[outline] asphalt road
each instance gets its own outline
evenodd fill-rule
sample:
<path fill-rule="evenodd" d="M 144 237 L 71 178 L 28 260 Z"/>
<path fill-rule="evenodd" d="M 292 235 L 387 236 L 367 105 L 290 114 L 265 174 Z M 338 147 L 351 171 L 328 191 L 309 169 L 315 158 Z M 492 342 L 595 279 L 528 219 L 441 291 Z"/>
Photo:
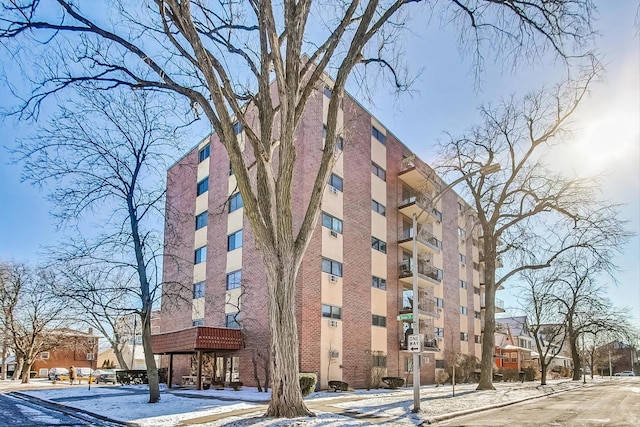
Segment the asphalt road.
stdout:
<path fill-rule="evenodd" d="M 559 426 L 640 426 L 640 377 L 620 377 L 596 386 L 584 388 L 523 403 L 440 422 L 436 425 L 462 426 Z"/>

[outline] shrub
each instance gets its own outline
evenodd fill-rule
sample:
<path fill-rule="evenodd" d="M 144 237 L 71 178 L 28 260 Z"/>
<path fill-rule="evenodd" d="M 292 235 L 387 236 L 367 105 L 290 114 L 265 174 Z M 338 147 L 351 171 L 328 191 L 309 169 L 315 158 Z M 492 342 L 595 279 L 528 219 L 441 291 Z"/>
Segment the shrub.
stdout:
<path fill-rule="evenodd" d="M 399 377 L 384 377 L 381 379 L 389 388 L 393 389 L 401 388 L 404 384 L 404 379 Z"/>
<path fill-rule="evenodd" d="M 503 376 L 503 381 L 519 381 L 519 371 L 515 368 L 503 368 L 500 370 Z"/>
<path fill-rule="evenodd" d="M 307 396 L 312 393 L 315 389 L 317 382 L 317 375 L 314 373 L 299 373 L 299 382 L 302 393 L 303 396 Z"/>
<path fill-rule="evenodd" d="M 435 378 L 436 382 L 436 386 L 440 386 L 438 385 L 443 384 L 448 380 L 449 380 L 449 374 L 443 369 L 437 369 L 436 372 Z"/>
<path fill-rule="evenodd" d="M 523 369 L 525 376 L 525 380 L 528 381 L 534 381 L 536 378 L 536 370 L 532 367 L 528 367 Z"/>

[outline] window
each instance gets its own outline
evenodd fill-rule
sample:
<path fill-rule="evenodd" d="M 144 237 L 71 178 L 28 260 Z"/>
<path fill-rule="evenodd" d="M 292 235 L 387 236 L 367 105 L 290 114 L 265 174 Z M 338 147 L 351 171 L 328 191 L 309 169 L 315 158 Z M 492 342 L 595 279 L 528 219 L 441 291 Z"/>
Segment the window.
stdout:
<path fill-rule="evenodd" d="M 474 318 L 477 319 L 481 320 L 482 319 L 481 314 L 482 313 L 478 311 L 474 311 Z"/>
<path fill-rule="evenodd" d="M 465 289 L 469 288 L 468 287 L 467 282 L 463 280 L 460 280 L 459 282 L 460 284 L 460 288 Z"/>
<path fill-rule="evenodd" d="M 240 230 L 228 236 L 228 251 L 231 251 L 238 248 L 242 247 L 242 230 Z"/>
<path fill-rule="evenodd" d="M 386 367 L 387 365 L 387 357 L 384 355 L 372 355 L 372 366 L 377 367 Z"/>
<path fill-rule="evenodd" d="M 333 275 L 341 277 L 342 275 L 342 263 L 327 258 L 323 258 L 322 261 L 322 271 Z"/>
<path fill-rule="evenodd" d="M 235 211 L 243 207 L 243 201 L 240 193 L 236 192 L 230 197 L 229 202 L 229 211 L 230 213 Z"/>
<path fill-rule="evenodd" d="M 438 369 L 445 369 L 446 367 L 445 360 L 437 359 L 435 361 L 435 368 Z"/>
<path fill-rule="evenodd" d="M 384 181 L 386 181 L 386 172 L 383 168 L 376 164 L 377 163 L 372 162 L 372 166 L 371 167 L 372 173 L 380 178 Z"/>
<path fill-rule="evenodd" d="M 341 234 L 342 234 L 343 230 L 343 221 L 330 215 L 323 212 L 322 215 L 322 226 Z"/>
<path fill-rule="evenodd" d="M 208 216 L 208 212 L 206 211 L 196 216 L 195 221 L 195 229 L 197 230 L 207 226 Z"/>
<path fill-rule="evenodd" d="M 371 241 L 372 249 L 378 250 L 379 251 L 383 253 L 386 253 L 386 243 L 383 241 L 379 239 L 372 236 Z"/>
<path fill-rule="evenodd" d="M 457 232 L 459 237 L 463 239 L 465 238 L 466 234 L 466 233 L 463 228 L 458 227 L 458 231 Z"/>
<path fill-rule="evenodd" d="M 372 324 L 373 326 L 386 327 L 386 317 L 384 316 L 376 315 L 372 315 Z"/>
<path fill-rule="evenodd" d="M 480 295 L 480 288 L 478 287 L 474 287 L 474 294 L 479 295 Z"/>
<path fill-rule="evenodd" d="M 336 148 L 340 150 L 344 150 L 343 149 L 344 142 L 343 137 L 339 136 L 336 141 Z"/>
<path fill-rule="evenodd" d="M 332 89 L 328 86 L 326 85 L 324 86 L 324 90 L 323 92 L 326 97 L 331 98 L 332 93 Z"/>
<path fill-rule="evenodd" d="M 438 210 L 435 207 L 432 211 L 433 214 L 437 221 L 440 222 L 442 221 L 442 213 Z"/>
<path fill-rule="evenodd" d="M 201 162 L 210 157 L 210 145 L 206 145 L 205 147 L 200 150 L 198 155 L 199 159 L 199 162 Z"/>
<path fill-rule="evenodd" d="M 208 191 L 208 177 L 197 183 L 197 196 L 198 196 Z"/>
<path fill-rule="evenodd" d="M 372 200 L 372 210 L 382 215 L 383 216 L 387 215 L 386 214 L 385 206 L 374 200 Z"/>
<path fill-rule="evenodd" d="M 460 332 L 460 340 L 463 341 L 468 341 L 468 333 L 466 332 Z"/>
<path fill-rule="evenodd" d="M 435 303 L 436 307 L 441 308 L 443 308 L 443 299 L 441 298 L 435 297 Z"/>
<path fill-rule="evenodd" d="M 238 312 L 234 312 L 236 313 L 230 313 L 225 315 L 225 326 L 228 328 L 232 328 L 239 329 L 240 327 L 239 323 L 238 322 Z"/>
<path fill-rule="evenodd" d="M 194 319 L 192 322 L 192 326 L 204 326 L 204 319 L 202 318 L 198 318 L 200 319 Z"/>
<path fill-rule="evenodd" d="M 460 314 L 467 315 L 467 307 L 465 306 L 460 306 Z"/>
<path fill-rule="evenodd" d="M 43 360 L 48 360 L 50 357 L 50 353 L 47 351 L 40 353 L 40 358 Z"/>
<path fill-rule="evenodd" d="M 382 278 L 374 276 L 372 276 L 372 287 L 377 288 L 382 290 L 386 290 L 386 280 Z"/>
<path fill-rule="evenodd" d="M 343 179 L 335 174 L 331 174 L 331 175 L 328 182 L 330 186 L 334 188 L 339 191 L 343 191 Z"/>
<path fill-rule="evenodd" d="M 324 304 L 322 306 L 322 317 L 325 317 L 335 319 L 341 319 L 341 309 L 340 307 Z"/>
<path fill-rule="evenodd" d="M 474 341 L 476 344 L 480 344 L 482 343 L 481 338 L 481 336 L 479 335 L 474 335 Z"/>
<path fill-rule="evenodd" d="M 204 246 L 199 248 L 195 250 L 194 259 L 194 264 L 203 263 L 201 262 L 206 262 L 206 245 Z"/>
<path fill-rule="evenodd" d="M 378 129 L 374 126 L 372 126 L 372 136 L 376 139 L 383 144 L 385 144 L 386 140 L 386 138 L 384 134 Z"/>
<path fill-rule="evenodd" d="M 193 284 L 193 299 L 201 298 L 205 296 L 205 282 L 203 281 Z"/>
<path fill-rule="evenodd" d="M 444 328 L 439 327 L 435 327 L 434 330 L 434 335 L 437 337 L 444 337 Z"/>
<path fill-rule="evenodd" d="M 241 123 L 239 122 L 235 122 L 233 125 L 234 133 L 237 135 L 241 133 L 243 129 L 243 127 Z"/>
<path fill-rule="evenodd" d="M 465 264 L 466 264 L 466 256 L 461 253 L 459 253 L 459 257 L 460 263 Z"/>
<path fill-rule="evenodd" d="M 226 279 L 226 289 L 229 290 L 233 289 L 238 288 L 241 286 L 241 270 L 238 270 L 227 274 Z"/>

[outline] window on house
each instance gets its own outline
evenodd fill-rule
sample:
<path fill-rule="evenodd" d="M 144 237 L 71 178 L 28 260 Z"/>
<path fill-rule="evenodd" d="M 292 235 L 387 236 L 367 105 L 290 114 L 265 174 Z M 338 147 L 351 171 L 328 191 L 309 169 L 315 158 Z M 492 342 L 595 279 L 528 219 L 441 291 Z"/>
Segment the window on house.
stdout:
<path fill-rule="evenodd" d="M 234 133 L 237 135 L 241 133 L 243 129 L 243 127 L 241 123 L 239 122 L 235 122 L 233 125 Z"/>
<path fill-rule="evenodd" d="M 322 304 L 322 317 L 330 318 L 335 319 L 341 319 L 341 308 L 339 307 L 326 304 Z"/>
<path fill-rule="evenodd" d="M 238 312 L 234 312 L 236 313 L 229 313 L 225 315 L 225 326 L 228 328 L 233 328 L 237 329 L 241 328 L 238 322 Z"/>
<path fill-rule="evenodd" d="M 201 298 L 205 296 L 205 282 L 203 281 L 193 284 L 193 299 Z"/>
<path fill-rule="evenodd" d="M 195 250 L 194 259 L 194 263 L 197 264 L 201 263 L 206 261 L 206 253 L 207 249 L 205 244 L 205 246 L 199 248 Z"/>
<path fill-rule="evenodd" d="M 235 211 L 243 207 L 243 201 L 240 193 L 236 192 L 230 197 L 229 202 L 229 211 L 230 213 Z"/>
<path fill-rule="evenodd" d="M 459 257 L 460 263 L 465 264 L 466 264 L 466 256 L 460 253 L 459 252 Z"/>
<path fill-rule="evenodd" d="M 382 290 L 386 290 L 386 280 L 382 278 L 376 276 L 372 276 L 372 287 L 377 288 Z"/>
<path fill-rule="evenodd" d="M 481 335 L 474 335 L 474 341 L 476 344 L 480 344 L 482 343 L 481 339 Z"/>
<path fill-rule="evenodd" d="M 331 98 L 332 94 L 332 90 L 329 86 L 325 85 L 324 87 L 324 91 L 323 92 L 326 97 Z"/>
<path fill-rule="evenodd" d="M 344 142 L 343 137 L 339 136 L 336 141 L 336 148 L 342 151 L 343 149 Z"/>
<path fill-rule="evenodd" d="M 387 357 L 383 355 L 372 355 L 372 366 L 377 367 L 386 367 L 387 365 Z"/>
<path fill-rule="evenodd" d="M 468 341 L 468 333 L 466 332 L 460 332 L 460 340 L 463 341 Z"/>
<path fill-rule="evenodd" d="M 192 326 L 204 326 L 204 319 L 202 318 L 198 318 L 200 319 L 194 319 L 192 322 Z"/>
<path fill-rule="evenodd" d="M 343 230 L 343 221 L 333 216 L 323 212 L 322 215 L 322 226 L 341 234 L 342 234 Z"/>
<path fill-rule="evenodd" d="M 383 168 L 376 164 L 377 163 L 372 162 L 371 169 L 372 173 L 383 180 L 384 181 L 386 181 L 386 172 Z"/>
<path fill-rule="evenodd" d="M 210 145 L 206 145 L 205 147 L 200 150 L 198 155 L 199 159 L 199 162 L 201 162 L 210 157 Z"/>
<path fill-rule="evenodd" d="M 197 230 L 207 226 L 208 218 L 208 212 L 206 211 L 196 216 L 195 221 L 195 229 Z"/>
<path fill-rule="evenodd" d="M 207 177 L 197 183 L 197 196 L 198 196 L 208 191 L 208 177 Z"/>
<path fill-rule="evenodd" d="M 465 306 L 460 306 L 460 314 L 467 315 L 467 307 Z"/>
<path fill-rule="evenodd" d="M 435 368 L 438 369 L 445 369 L 446 366 L 445 361 L 445 360 L 440 359 L 436 359 L 435 362 Z"/>
<path fill-rule="evenodd" d="M 231 251 L 238 248 L 242 247 L 242 230 L 238 230 L 238 231 L 228 236 L 228 251 Z"/>
<path fill-rule="evenodd" d="M 481 312 L 477 311 L 474 311 L 474 318 L 477 319 L 481 320 L 482 319 Z"/>
<path fill-rule="evenodd" d="M 434 299 L 436 307 L 441 308 L 443 308 L 443 299 L 441 298 L 435 297 Z"/>
<path fill-rule="evenodd" d="M 372 136 L 376 139 L 383 144 L 387 143 L 386 142 L 386 138 L 384 134 L 378 129 L 374 126 L 372 126 Z"/>
<path fill-rule="evenodd" d="M 40 353 L 40 358 L 43 360 L 48 360 L 50 357 L 50 353 L 47 351 Z"/>
<path fill-rule="evenodd" d="M 384 216 L 386 215 L 386 211 L 385 206 L 376 201 L 372 199 L 372 210 Z"/>
<path fill-rule="evenodd" d="M 372 324 L 373 326 L 386 327 L 386 317 L 384 316 L 376 315 L 372 315 Z"/>
<path fill-rule="evenodd" d="M 386 253 L 386 243 L 383 241 L 377 238 L 372 236 L 371 240 L 371 244 L 372 248 L 379 251 L 383 253 Z"/>
<path fill-rule="evenodd" d="M 439 327 L 435 327 L 434 330 L 434 335 L 437 337 L 444 337 L 444 328 Z"/>
<path fill-rule="evenodd" d="M 342 263 L 327 258 L 323 258 L 322 261 L 322 271 L 326 273 L 341 277 L 342 275 Z"/>
<path fill-rule="evenodd" d="M 239 288 L 241 285 L 241 270 L 238 270 L 227 274 L 226 279 L 226 289 L 229 290 Z"/>
<path fill-rule="evenodd" d="M 459 283 L 460 284 L 460 288 L 465 289 L 469 288 L 468 287 L 468 285 L 466 281 L 462 280 L 460 280 Z"/>
<path fill-rule="evenodd" d="M 330 186 L 334 188 L 339 191 L 343 191 L 343 179 L 335 174 L 331 174 L 331 175 L 328 182 Z"/>

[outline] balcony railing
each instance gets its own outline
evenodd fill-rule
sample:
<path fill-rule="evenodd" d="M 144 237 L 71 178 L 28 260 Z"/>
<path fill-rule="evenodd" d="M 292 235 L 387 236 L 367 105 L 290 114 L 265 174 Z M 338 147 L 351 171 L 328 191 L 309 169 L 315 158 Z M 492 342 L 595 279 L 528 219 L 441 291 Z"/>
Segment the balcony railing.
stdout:
<path fill-rule="evenodd" d="M 428 315 L 433 317 L 437 317 L 437 308 L 433 299 L 428 297 L 423 297 L 418 300 L 418 310 L 423 314 Z M 412 313 L 413 309 L 413 302 L 414 302 L 412 290 L 404 290 L 402 296 L 402 306 L 399 311 L 401 314 L 408 313 Z"/>
<path fill-rule="evenodd" d="M 504 312 L 505 310 L 504 305 L 504 301 L 498 298 L 495 298 L 495 305 L 496 311 Z M 486 308 L 486 297 L 484 293 L 482 293 L 481 298 L 481 308 Z"/>
<path fill-rule="evenodd" d="M 419 234 L 418 232 L 417 240 L 423 244 L 428 246 L 438 251 L 442 249 L 442 242 L 438 239 L 430 232 L 423 228 Z M 413 228 L 401 231 L 399 237 L 399 241 L 407 240 L 413 238 Z"/>
<path fill-rule="evenodd" d="M 430 211 L 432 208 L 432 201 L 430 198 L 423 195 L 418 196 L 412 196 L 402 199 L 399 204 L 400 207 L 415 203 L 417 206 L 426 211 Z"/>
<path fill-rule="evenodd" d="M 418 275 L 423 276 L 437 282 L 441 282 L 443 277 L 443 271 L 429 264 L 425 263 L 418 262 L 417 271 Z M 411 263 L 406 261 L 400 264 L 399 273 L 399 278 L 404 278 L 413 276 L 413 269 Z"/>

